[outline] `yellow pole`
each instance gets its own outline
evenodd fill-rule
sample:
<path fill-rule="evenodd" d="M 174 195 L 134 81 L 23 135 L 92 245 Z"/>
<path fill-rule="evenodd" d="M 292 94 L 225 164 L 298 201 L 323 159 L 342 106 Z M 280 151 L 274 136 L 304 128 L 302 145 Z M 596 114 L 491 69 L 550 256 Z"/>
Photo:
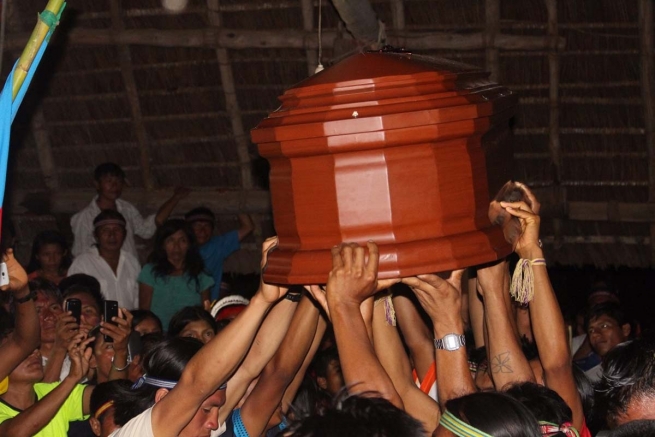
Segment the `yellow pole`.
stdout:
<path fill-rule="evenodd" d="M 27 73 L 35 57 L 50 29 L 50 28 L 40 17 L 29 39 L 27 44 L 20 57 L 14 73 L 12 87 L 12 99 L 15 99 L 27 75 Z M 49 0 L 45 10 L 59 17 L 59 15 L 65 0 Z"/>

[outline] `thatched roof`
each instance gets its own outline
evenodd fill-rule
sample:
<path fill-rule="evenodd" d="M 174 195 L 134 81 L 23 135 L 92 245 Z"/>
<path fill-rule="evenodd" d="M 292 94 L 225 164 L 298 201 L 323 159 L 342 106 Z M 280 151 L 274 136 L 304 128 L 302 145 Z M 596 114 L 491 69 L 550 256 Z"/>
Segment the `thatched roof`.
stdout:
<path fill-rule="evenodd" d="M 92 193 L 91 168 L 103 161 L 115 161 L 125 168 L 137 199 L 151 199 L 154 206 L 163 196 L 161 192 L 182 184 L 202 191 L 191 200 L 198 202 L 219 196 L 213 205 L 230 218 L 238 209 L 256 213 L 264 234 L 273 232 L 265 192 L 267 185 L 266 167 L 249 138 L 249 130 L 278 105 L 277 97 L 286 88 L 307 77 L 316 68 L 318 0 L 191 0 L 183 13 L 173 15 L 162 10 L 159 0 L 72 0 L 15 125 L 10 186 L 14 215 L 30 212 L 18 206 L 29 193 L 47 193 L 50 213 L 68 214 Z M 541 189 L 545 207 L 544 233 L 550 259 L 565 264 L 647 266 L 653 263 L 655 181 L 653 31 L 652 1 L 648 0 L 591 0 L 551 1 L 467 0 L 443 2 L 424 0 L 370 0 L 374 10 L 386 26 L 388 41 L 419 53 L 446 57 L 487 68 L 496 80 L 520 93 L 520 108 L 514 122 L 515 178 Z M 45 0 L 10 0 L 3 76 L 19 52 Z M 325 65 L 365 46 L 351 37 L 331 2 L 322 0 L 323 59 Z M 252 242 L 250 260 L 231 266 L 246 271 L 256 268 L 256 242 Z"/>

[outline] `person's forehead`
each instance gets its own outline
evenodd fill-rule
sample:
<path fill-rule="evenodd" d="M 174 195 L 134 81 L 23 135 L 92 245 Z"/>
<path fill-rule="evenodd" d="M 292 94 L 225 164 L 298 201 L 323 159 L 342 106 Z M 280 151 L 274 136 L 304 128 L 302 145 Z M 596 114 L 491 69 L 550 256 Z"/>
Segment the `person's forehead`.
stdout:
<path fill-rule="evenodd" d="M 618 325 L 618 321 L 614 318 L 607 314 L 602 314 L 590 320 L 589 325 L 590 326 L 594 326 L 605 323 L 610 323 L 616 325 Z"/>
<path fill-rule="evenodd" d="M 46 305 L 57 304 L 59 303 L 55 297 L 42 291 L 37 291 L 37 293 L 35 301 L 36 304 Z"/>
<path fill-rule="evenodd" d="M 98 230 L 99 232 L 108 231 L 124 231 L 125 229 L 126 228 L 122 225 L 116 224 L 106 224 L 99 227 L 98 226 Z"/>
<path fill-rule="evenodd" d="M 83 307 L 88 306 L 94 307 L 98 310 L 99 310 L 98 306 L 95 300 L 90 294 L 86 293 L 78 292 L 80 293 L 73 293 L 67 296 L 66 299 L 67 300 L 74 298 L 80 300 Z"/>

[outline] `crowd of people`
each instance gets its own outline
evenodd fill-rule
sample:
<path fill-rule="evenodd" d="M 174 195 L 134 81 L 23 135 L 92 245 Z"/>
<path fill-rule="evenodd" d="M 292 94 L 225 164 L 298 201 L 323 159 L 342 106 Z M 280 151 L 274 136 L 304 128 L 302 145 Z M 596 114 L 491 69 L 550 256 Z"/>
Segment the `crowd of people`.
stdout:
<path fill-rule="evenodd" d="M 71 220 L 74 238 L 71 250 L 64 236 L 53 229 L 37 235 L 26 270 L 17 262 L 10 248 L 4 255 L 9 281 L 0 296 L 0 436 L 227 436 L 357 437 L 470 436 L 519 437 L 554 436 L 655 436 L 655 337 L 637 325 L 622 308 L 617 293 L 604 283 L 594 287 L 583 312 L 565 319 L 550 282 L 539 236 L 539 203 L 526 186 L 518 184 L 525 200 L 493 204 L 493 221 L 501 225 L 519 260 L 513 276 L 510 272 L 513 257 L 473 268 L 392 279 L 378 279 L 378 246 L 370 240 L 365 246 L 345 242 L 332 248 L 332 270 L 327 273 L 327 283 L 288 288 L 262 281 L 251 300 L 221 289 L 224 260 L 255 227 L 250 217 L 241 215 L 239 230 L 215 236 L 215 214 L 201 206 L 176 219 L 168 218 L 188 191 L 179 188 L 154 216 L 143 218 L 136 207 L 120 198 L 125 176 L 119 165 L 100 164 L 94 173 L 98 196 Z M 155 239 L 146 265 L 140 266 L 133 235 Z M 265 270 L 268 252 L 278 243 L 274 236 L 263 243 L 261 266 Z M 524 293 L 516 293 L 519 273 L 530 279 Z M 117 313 L 107 311 L 117 301 Z"/>

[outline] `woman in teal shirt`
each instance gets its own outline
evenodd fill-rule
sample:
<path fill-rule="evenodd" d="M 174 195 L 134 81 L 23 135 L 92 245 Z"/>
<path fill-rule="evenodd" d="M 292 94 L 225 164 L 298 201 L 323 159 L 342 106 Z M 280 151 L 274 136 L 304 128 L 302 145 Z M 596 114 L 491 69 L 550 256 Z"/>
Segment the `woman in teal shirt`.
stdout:
<path fill-rule="evenodd" d="M 164 326 L 167 326 L 173 314 L 185 306 L 203 305 L 207 307 L 209 299 L 209 290 L 214 284 L 214 280 L 203 272 L 204 265 L 192 232 L 184 220 L 175 219 L 166 221 L 157 231 L 155 237 L 154 249 L 149 258 L 149 263 L 144 266 L 138 278 L 139 286 L 139 308 L 152 311 L 160 318 Z"/>

